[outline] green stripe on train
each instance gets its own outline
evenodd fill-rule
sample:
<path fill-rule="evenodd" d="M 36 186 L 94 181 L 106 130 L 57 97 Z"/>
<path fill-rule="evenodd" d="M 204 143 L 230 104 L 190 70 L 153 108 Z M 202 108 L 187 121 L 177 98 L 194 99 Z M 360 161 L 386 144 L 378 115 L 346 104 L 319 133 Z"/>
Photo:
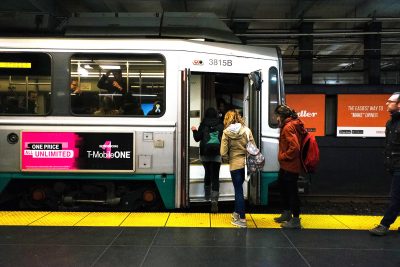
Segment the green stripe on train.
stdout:
<path fill-rule="evenodd" d="M 175 176 L 171 174 L 156 174 L 158 175 L 150 174 L 102 174 L 98 173 L 94 174 L 80 173 L 79 174 L 75 173 L 71 174 L 65 173 L 0 173 L 0 191 L 1 193 L 12 179 L 69 179 L 73 180 L 91 179 L 96 180 L 100 179 L 109 180 L 133 180 L 154 181 L 157 186 L 165 206 L 168 209 L 175 209 Z"/>

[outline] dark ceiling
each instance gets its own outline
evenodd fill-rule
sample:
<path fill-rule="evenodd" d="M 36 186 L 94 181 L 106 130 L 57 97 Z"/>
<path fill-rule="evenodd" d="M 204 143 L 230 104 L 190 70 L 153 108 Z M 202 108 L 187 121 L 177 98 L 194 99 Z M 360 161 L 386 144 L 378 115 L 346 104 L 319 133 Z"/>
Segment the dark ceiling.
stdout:
<path fill-rule="evenodd" d="M 210 24 L 218 25 L 217 30 L 212 31 L 210 36 L 219 41 L 229 39 L 228 33 L 224 31 L 223 27 L 234 33 L 233 37 L 245 44 L 261 46 L 280 46 L 284 59 L 285 78 L 287 83 L 301 83 L 299 58 L 312 57 L 313 83 L 341 83 L 360 84 L 368 82 L 365 78 L 366 69 L 365 58 L 370 50 L 380 56 L 380 79 L 382 83 L 400 84 L 400 0 L 314 0 L 304 1 L 282 0 L 163 0 L 159 1 L 147 0 L 2 0 L 0 4 L 0 28 L 4 35 L 58 35 L 68 33 L 68 26 L 71 33 L 75 33 L 72 26 L 81 23 L 101 27 L 113 25 L 126 26 L 125 30 L 138 31 L 131 36 L 173 36 L 170 31 L 168 34 L 152 33 L 151 27 L 156 28 L 160 26 L 159 21 L 170 19 L 170 25 L 181 19 L 187 30 L 180 32 L 184 38 L 195 27 L 193 18 L 201 14 L 212 14 L 218 19 L 218 23 L 207 22 L 204 15 L 200 21 L 205 28 Z"/>

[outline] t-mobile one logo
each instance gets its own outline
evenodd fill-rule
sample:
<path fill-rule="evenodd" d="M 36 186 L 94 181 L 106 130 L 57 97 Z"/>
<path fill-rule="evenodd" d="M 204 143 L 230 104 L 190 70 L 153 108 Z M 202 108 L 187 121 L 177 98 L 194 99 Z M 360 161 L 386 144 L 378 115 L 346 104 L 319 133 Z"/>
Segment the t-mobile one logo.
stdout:
<path fill-rule="evenodd" d="M 317 116 L 319 114 L 316 112 L 309 112 L 306 110 L 302 110 L 298 112 L 297 113 L 300 118 L 307 117 L 311 117 L 313 118 Z"/>
<path fill-rule="evenodd" d="M 108 159 L 127 158 L 131 158 L 131 151 L 118 151 L 118 150 L 114 152 L 113 149 L 118 149 L 118 145 L 113 145 L 112 146 L 111 141 L 106 141 L 103 145 L 99 145 L 99 147 L 104 151 L 87 151 L 88 158 L 103 158 Z"/>

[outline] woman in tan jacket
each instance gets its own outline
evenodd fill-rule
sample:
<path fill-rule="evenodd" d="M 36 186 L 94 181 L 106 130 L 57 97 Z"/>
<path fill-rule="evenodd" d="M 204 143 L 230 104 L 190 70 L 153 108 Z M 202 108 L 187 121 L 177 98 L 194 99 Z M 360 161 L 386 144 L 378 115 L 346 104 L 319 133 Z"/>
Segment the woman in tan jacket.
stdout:
<path fill-rule="evenodd" d="M 240 115 L 236 110 L 230 110 L 225 114 L 224 121 L 224 130 L 222 135 L 220 152 L 221 152 L 222 161 L 230 164 L 230 171 L 235 193 L 235 210 L 232 215 L 232 219 L 231 223 L 236 226 L 244 228 L 247 226 L 245 215 L 245 207 L 243 191 L 243 183 L 245 179 L 245 169 L 246 147 L 248 141 L 255 143 L 250 129 L 244 125 L 244 121 Z"/>

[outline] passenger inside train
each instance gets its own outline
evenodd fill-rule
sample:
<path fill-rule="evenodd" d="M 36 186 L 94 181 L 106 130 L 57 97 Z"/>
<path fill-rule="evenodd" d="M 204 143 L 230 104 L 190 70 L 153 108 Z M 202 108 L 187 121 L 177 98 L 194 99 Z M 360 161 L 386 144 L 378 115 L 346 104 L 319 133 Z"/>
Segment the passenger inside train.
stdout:
<path fill-rule="evenodd" d="M 78 84 L 78 81 L 74 79 L 74 80 L 71 81 L 70 90 L 71 88 L 71 93 L 74 94 L 80 94 L 81 92 L 81 90 Z"/>
<path fill-rule="evenodd" d="M 97 86 L 98 88 L 107 90 L 108 93 L 115 94 L 125 94 L 127 90 L 126 89 L 126 83 L 123 79 L 121 70 L 117 69 L 115 70 L 108 70 L 105 75 L 104 73 L 98 82 Z M 112 73 L 112 78 L 111 76 Z"/>

